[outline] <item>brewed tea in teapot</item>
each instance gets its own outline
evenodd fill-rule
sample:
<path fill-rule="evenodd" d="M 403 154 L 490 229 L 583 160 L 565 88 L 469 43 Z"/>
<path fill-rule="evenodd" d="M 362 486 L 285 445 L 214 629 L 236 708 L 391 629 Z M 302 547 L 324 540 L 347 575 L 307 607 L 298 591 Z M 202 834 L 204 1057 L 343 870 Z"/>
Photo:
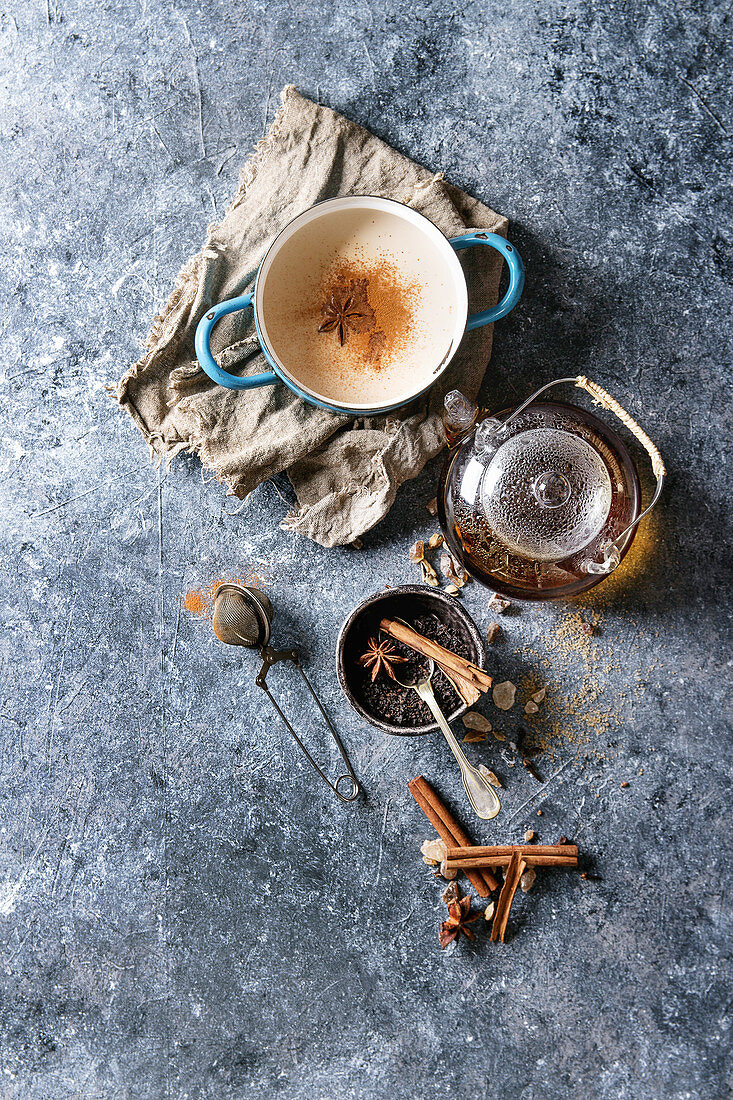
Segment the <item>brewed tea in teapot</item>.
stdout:
<path fill-rule="evenodd" d="M 441 477 L 438 503 L 440 519 L 448 547 L 468 572 L 493 589 L 515 598 L 540 600 L 574 595 L 597 583 L 617 567 L 632 542 L 637 524 L 659 498 L 665 474 L 663 460 L 649 437 L 606 391 L 582 376 L 548 383 L 517 408 L 492 417 L 480 415 L 477 407 L 456 390 L 446 395 L 444 419 L 450 450 Z M 642 513 L 639 479 L 629 451 L 618 434 L 596 415 L 566 402 L 536 400 L 547 388 L 567 381 L 588 391 L 597 403 L 615 413 L 648 450 L 657 479 L 656 493 L 648 508 Z"/>

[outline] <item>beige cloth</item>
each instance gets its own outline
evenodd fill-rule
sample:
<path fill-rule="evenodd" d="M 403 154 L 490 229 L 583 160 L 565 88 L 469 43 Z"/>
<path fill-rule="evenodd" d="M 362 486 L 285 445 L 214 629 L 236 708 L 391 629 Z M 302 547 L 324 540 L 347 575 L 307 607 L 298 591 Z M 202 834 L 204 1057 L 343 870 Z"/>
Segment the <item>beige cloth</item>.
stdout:
<path fill-rule="evenodd" d="M 443 445 L 441 418 L 443 393 L 457 385 L 472 398 L 477 393 L 491 351 L 492 325 L 467 334 L 451 365 L 428 394 L 404 408 L 385 415 L 358 419 L 332 414 L 305 403 L 282 384 L 239 392 L 217 386 L 199 369 L 194 350 L 195 326 L 210 304 L 241 294 L 253 283 L 256 268 L 272 239 L 292 218 L 321 199 L 350 194 L 370 194 L 399 200 L 429 217 L 449 238 L 476 226 L 506 235 L 507 220 L 400 154 L 373 135 L 329 109 L 307 100 L 291 85 L 282 92 L 282 107 L 242 172 L 239 187 L 220 225 L 211 225 L 202 251 L 186 264 L 162 313 L 155 318 L 146 342 L 147 352 L 121 379 L 116 397 L 128 410 L 156 455 L 167 460 L 182 451 L 192 452 L 237 496 L 243 498 L 264 480 L 286 469 L 299 506 L 282 524 L 326 546 L 349 543 L 373 527 L 390 509 L 400 484 L 418 474 Z M 254 374 L 270 368 L 254 343 L 251 310 L 222 318 L 212 334 L 212 350 L 224 369 Z M 497 301 L 501 259 L 493 249 L 479 248 L 462 253 L 472 311 L 488 307 Z"/>

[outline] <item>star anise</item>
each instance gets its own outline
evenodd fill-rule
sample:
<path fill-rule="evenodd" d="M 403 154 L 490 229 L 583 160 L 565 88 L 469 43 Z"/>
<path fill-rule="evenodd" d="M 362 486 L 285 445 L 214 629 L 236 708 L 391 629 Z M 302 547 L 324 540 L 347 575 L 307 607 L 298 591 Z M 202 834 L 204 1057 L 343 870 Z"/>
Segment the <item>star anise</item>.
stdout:
<path fill-rule="evenodd" d="M 455 940 L 459 939 L 462 934 L 471 940 L 475 940 L 475 934 L 467 925 L 478 919 L 482 915 L 479 913 L 471 915 L 471 898 L 467 896 L 448 903 L 448 918 L 440 925 L 439 940 L 442 949 Z"/>
<path fill-rule="evenodd" d="M 354 327 L 351 320 L 365 316 L 356 308 L 353 294 L 346 295 L 334 292 L 322 309 L 324 320 L 319 326 L 318 331 L 323 332 L 337 331 L 340 345 L 345 344 L 347 333 L 347 327 Z"/>
<path fill-rule="evenodd" d="M 391 642 L 386 639 L 380 643 L 376 637 L 372 637 L 369 641 L 366 652 L 359 659 L 359 663 L 368 668 L 372 668 L 371 681 L 375 681 L 380 671 L 384 670 L 387 675 L 394 680 L 395 676 L 393 665 L 407 661 L 406 657 L 400 656 Z"/>

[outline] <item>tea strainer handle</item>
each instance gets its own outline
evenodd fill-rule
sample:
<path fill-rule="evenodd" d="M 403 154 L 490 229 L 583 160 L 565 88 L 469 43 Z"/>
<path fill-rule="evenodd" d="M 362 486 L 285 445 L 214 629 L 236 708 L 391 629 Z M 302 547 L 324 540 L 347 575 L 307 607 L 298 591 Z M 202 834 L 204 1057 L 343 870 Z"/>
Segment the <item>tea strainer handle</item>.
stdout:
<path fill-rule="evenodd" d="M 595 403 L 614 413 L 643 446 L 649 456 L 656 479 L 656 486 L 652 499 L 646 508 L 625 528 L 623 532 L 604 547 L 602 561 L 590 561 L 587 566 L 589 573 L 604 574 L 613 571 L 620 563 L 620 546 L 631 531 L 651 510 L 657 502 L 662 490 L 666 474 L 666 468 L 660 452 L 648 435 L 631 415 L 602 387 L 583 376 L 556 379 L 542 386 L 517 408 L 501 425 L 502 430 L 540 395 L 553 386 L 563 384 L 571 384 L 588 392 Z"/>
<path fill-rule="evenodd" d="M 297 650 L 288 650 L 278 651 L 269 646 L 264 646 L 261 651 L 263 664 L 255 680 L 256 685 L 264 690 L 274 708 L 315 771 L 342 802 L 348 803 L 353 801 L 359 796 L 361 789 L 340 738 L 302 667 Z M 280 661 L 289 661 L 294 664 L 317 706 L 338 749 L 346 769 L 333 783 L 330 780 L 309 751 L 278 704 L 267 684 L 266 677 L 270 667 Z"/>

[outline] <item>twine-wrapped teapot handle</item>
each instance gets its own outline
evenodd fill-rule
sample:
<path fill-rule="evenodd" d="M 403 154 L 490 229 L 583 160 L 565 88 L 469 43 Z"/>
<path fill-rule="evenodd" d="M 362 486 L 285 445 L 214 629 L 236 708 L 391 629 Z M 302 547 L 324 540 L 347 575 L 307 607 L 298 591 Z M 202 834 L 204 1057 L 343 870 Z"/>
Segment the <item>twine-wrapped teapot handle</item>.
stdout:
<path fill-rule="evenodd" d="M 659 450 L 647 434 L 641 427 L 605 389 L 583 376 L 553 380 L 536 391 L 509 416 L 501 427 L 505 427 L 542 393 L 553 386 L 561 384 L 572 384 L 587 391 L 595 403 L 614 413 L 639 441 L 648 453 L 656 480 L 656 488 L 649 505 L 626 527 L 622 533 L 604 547 L 602 560 L 588 562 L 587 567 L 588 571 L 595 574 L 609 573 L 617 567 L 620 562 L 620 552 L 619 547 L 632 529 L 647 515 L 657 502 L 661 493 L 666 473 L 666 468 Z"/>
<path fill-rule="evenodd" d="M 659 450 L 647 434 L 636 421 L 605 389 L 583 376 L 578 376 L 575 382 L 576 387 L 587 391 L 595 403 L 614 413 L 644 447 L 650 458 L 653 471 L 657 479 L 654 495 L 646 509 L 630 523 L 620 535 L 604 547 L 602 561 L 590 561 L 587 566 L 589 572 L 598 574 L 612 572 L 620 562 L 620 552 L 619 548 L 630 531 L 647 515 L 657 502 L 661 493 L 666 473 L 666 468 Z"/>
<path fill-rule="evenodd" d="M 595 403 L 614 413 L 631 432 L 645 448 L 650 458 L 653 471 L 657 478 L 664 477 L 666 470 L 662 457 L 658 449 L 648 435 L 630 414 L 601 386 L 591 381 L 586 376 L 578 376 L 575 380 L 575 387 L 585 389 L 593 399 Z"/>

